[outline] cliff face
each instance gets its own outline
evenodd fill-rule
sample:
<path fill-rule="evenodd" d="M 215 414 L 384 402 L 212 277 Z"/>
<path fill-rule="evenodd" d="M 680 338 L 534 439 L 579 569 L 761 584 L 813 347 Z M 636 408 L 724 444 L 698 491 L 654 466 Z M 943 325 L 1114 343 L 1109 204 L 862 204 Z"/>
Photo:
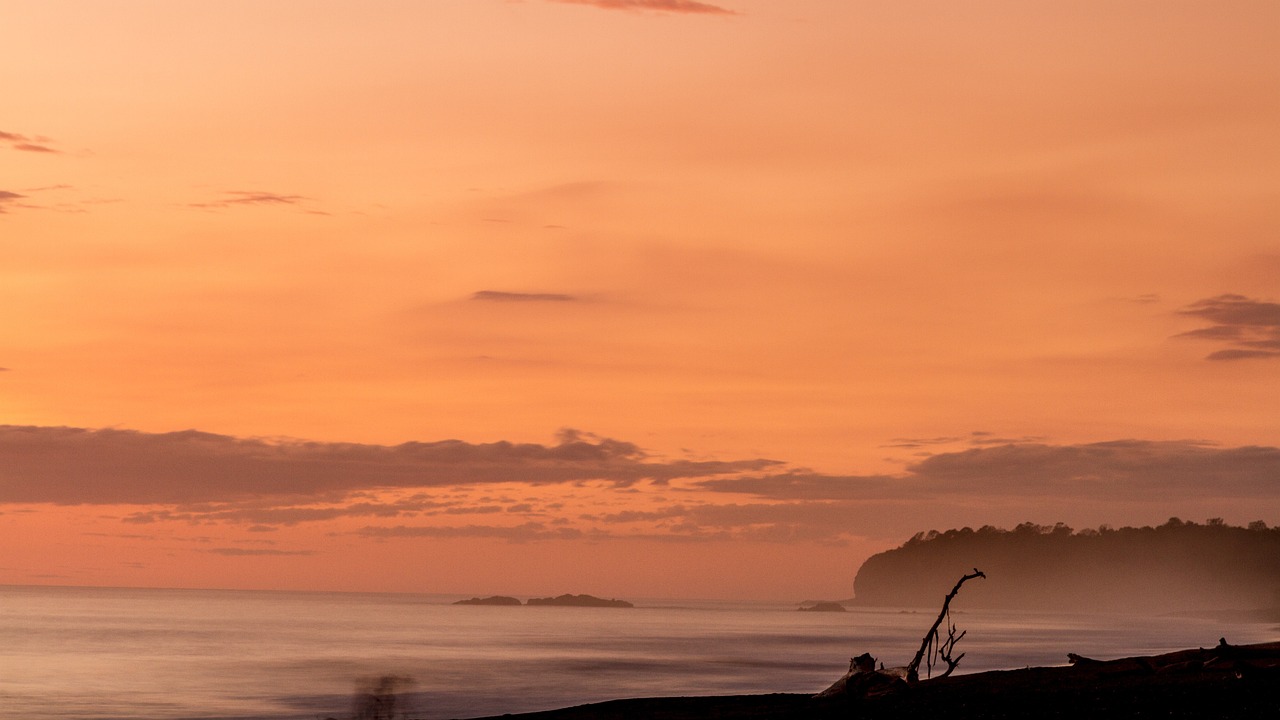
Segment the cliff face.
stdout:
<path fill-rule="evenodd" d="M 1060 524 L 1051 528 L 1026 523 L 1010 531 L 989 527 L 919 534 L 900 547 L 871 557 L 859 570 L 854 583 L 858 606 L 935 607 L 960 576 L 976 567 L 987 573 L 987 579 L 964 586 L 964 607 L 1068 611 L 1164 613 L 1186 611 L 1275 610 L 1280 607 L 1280 529 L 1257 522 L 1246 528 L 1228 526 L 1214 519 L 1203 525 L 1172 520 L 1158 527 L 1087 530 L 1079 532 Z"/>

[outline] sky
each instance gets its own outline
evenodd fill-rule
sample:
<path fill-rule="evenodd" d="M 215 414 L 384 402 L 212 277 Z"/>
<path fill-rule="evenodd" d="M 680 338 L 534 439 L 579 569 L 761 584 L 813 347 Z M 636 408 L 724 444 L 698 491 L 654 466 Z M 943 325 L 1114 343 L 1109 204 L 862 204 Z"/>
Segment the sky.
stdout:
<path fill-rule="evenodd" d="M 1280 4 L 1259 1 L 632 0 L 0 1 L 0 524 L 0 583 L 540 595 L 569 592 L 635 598 L 847 599 L 859 563 L 925 529 L 1066 522 L 1076 528 L 1158 524 L 1172 517 L 1280 524 L 1280 66 Z"/>

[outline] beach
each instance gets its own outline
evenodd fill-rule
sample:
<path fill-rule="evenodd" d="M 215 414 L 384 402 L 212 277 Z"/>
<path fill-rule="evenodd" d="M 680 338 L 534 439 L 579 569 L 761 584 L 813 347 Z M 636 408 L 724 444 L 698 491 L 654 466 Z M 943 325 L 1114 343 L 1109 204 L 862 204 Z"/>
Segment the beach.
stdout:
<path fill-rule="evenodd" d="M 722 720 L 824 720 L 838 718 L 866 718 L 874 720 L 910 720 L 918 718 L 947 718 L 951 720 L 1010 720 L 1028 718 L 1088 718 L 1095 720 L 1142 718 L 1195 718 L 1199 720 L 1245 720 L 1280 717 L 1280 642 L 1246 646 L 1198 648 L 1152 656 L 1129 657 L 1105 661 L 1083 661 L 1070 665 L 987 672 L 927 680 L 876 696 L 821 699 L 801 694 L 774 694 L 754 696 L 654 698 L 611 701 L 548 712 L 501 716 L 509 720 L 688 720 L 715 718 Z"/>

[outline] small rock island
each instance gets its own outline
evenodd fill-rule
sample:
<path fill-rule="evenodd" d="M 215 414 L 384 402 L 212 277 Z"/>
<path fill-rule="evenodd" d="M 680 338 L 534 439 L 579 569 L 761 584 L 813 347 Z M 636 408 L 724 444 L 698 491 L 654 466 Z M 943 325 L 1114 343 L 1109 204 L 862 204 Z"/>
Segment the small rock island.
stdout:
<path fill-rule="evenodd" d="M 470 605 L 493 606 L 520 606 L 521 602 L 517 598 L 506 596 L 491 596 L 486 598 L 475 597 L 468 599 L 456 601 L 453 605 Z"/>
<path fill-rule="evenodd" d="M 842 604 L 835 602 L 824 601 L 817 602 L 798 608 L 801 612 L 847 612 L 847 610 Z"/>
<path fill-rule="evenodd" d="M 527 602 L 527 606 L 553 606 L 578 607 L 625 608 L 634 608 L 633 604 L 626 601 L 614 599 L 603 599 L 584 594 L 580 595 L 565 594 L 552 598 L 530 598 Z"/>

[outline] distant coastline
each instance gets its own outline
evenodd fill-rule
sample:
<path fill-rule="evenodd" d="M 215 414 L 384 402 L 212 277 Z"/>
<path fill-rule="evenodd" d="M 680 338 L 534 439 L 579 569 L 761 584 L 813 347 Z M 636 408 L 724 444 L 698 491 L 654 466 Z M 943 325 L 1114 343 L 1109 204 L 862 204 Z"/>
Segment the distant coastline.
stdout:
<path fill-rule="evenodd" d="M 991 526 L 919 533 L 898 548 L 872 556 L 859 568 L 854 582 L 856 606 L 912 608 L 935 606 L 958 577 L 976 567 L 987 573 L 986 581 L 966 585 L 961 601 L 964 608 L 1017 609 L 1051 611 L 1139 612 L 1143 614 L 1182 614 L 1218 618 L 1280 619 L 1280 527 L 1272 528 L 1259 521 L 1244 527 L 1231 526 L 1216 518 L 1200 524 L 1173 518 L 1158 527 L 1099 528 L 1076 531 L 1062 523 L 1047 527 L 1026 522 L 1009 531 Z"/>

